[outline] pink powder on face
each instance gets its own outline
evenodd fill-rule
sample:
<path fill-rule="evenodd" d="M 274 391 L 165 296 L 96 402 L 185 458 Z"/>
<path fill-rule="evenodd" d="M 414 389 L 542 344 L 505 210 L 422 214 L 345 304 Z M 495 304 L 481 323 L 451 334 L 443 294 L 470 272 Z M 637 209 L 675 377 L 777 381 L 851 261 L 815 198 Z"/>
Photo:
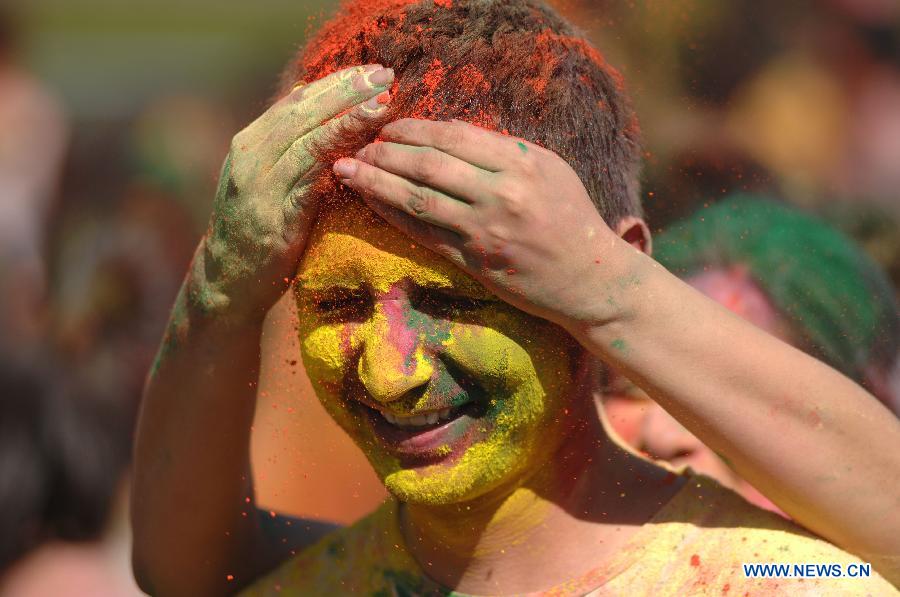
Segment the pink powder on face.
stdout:
<path fill-rule="evenodd" d="M 414 354 L 418 341 L 419 331 L 415 327 L 406 324 L 408 317 L 406 310 L 408 303 L 402 300 L 396 300 L 393 295 L 403 295 L 403 290 L 392 288 L 380 302 L 385 317 L 388 323 L 387 340 L 397 351 L 401 355 L 407 357 L 403 364 L 403 370 L 399 372 L 409 376 L 415 371 L 416 363 L 415 358 L 410 358 Z"/>

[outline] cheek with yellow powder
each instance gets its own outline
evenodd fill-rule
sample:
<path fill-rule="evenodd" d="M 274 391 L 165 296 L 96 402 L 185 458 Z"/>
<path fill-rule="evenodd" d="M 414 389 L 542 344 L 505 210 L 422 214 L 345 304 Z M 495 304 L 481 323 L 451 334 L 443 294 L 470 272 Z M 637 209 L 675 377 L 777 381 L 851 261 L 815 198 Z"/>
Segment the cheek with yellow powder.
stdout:
<path fill-rule="evenodd" d="M 458 288 L 475 282 L 435 255 L 417 247 L 394 230 L 371 223 L 353 229 L 360 217 L 343 218 L 323 218 L 314 233 L 301 268 L 298 304 L 303 359 L 315 389 L 325 408 L 361 447 L 390 492 L 407 502 L 439 504 L 471 499 L 511 481 L 548 457 L 561 441 L 564 429 L 559 420 L 572 389 L 571 339 L 554 325 L 531 317 L 504 303 L 492 302 L 482 308 L 454 318 L 434 318 L 410 308 L 403 313 L 389 311 L 398 306 L 390 301 L 376 301 L 369 315 L 352 321 L 328 321 L 317 312 L 303 286 L 366 288 L 376 293 L 390 292 L 391 285 L 405 279 L 418 286 Z M 357 374 L 369 388 L 395 383 L 393 376 L 416 376 L 427 380 L 428 388 L 418 399 L 426 402 L 456 384 L 445 363 L 466 373 L 483 392 L 482 416 L 465 430 L 470 437 L 438 447 L 437 462 L 422 467 L 404 466 L 384 445 L 366 416 L 351 403 L 346 381 Z M 362 363 L 374 343 L 378 343 L 378 363 Z M 423 404 L 403 404 L 415 413 Z"/>
<path fill-rule="evenodd" d="M 476 380 L 486 391 L 486 410 L 478 439 L 461 455 L 427 471 L 401 469 L 385 477 L 385 485 L 393 493 L 409 501 L 438 504 L 474 498 L 503 484 L 523 479 L 525 474 L 547 460 L 562 440 L 564 427 L 556 417 L 564 412 L 566 398 L 570 395 L 571 376 L 570 365 L 565 354 L 537 341 L 526 349 L 512 338 L 548 339 L 548 327 L 506 312 L 506 307 L 482 314 L 480 325 L 454 327 L 453 338 L 445 347 L 447 357 L 475 373 Z"/>

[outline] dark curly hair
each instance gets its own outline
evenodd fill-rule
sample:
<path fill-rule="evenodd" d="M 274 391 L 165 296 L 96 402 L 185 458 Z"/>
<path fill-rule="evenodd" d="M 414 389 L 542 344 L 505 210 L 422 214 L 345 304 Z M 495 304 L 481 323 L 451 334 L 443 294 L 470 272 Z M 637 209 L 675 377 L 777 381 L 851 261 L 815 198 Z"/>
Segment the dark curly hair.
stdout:
<path fill-rule="evenodd" d="M 638 178 L 640 161 L 639 128 L 619 74 L 582 35 L 544 3 L 537 0 L 356 0 L 344 4 L 336 16 L 323 26 L 289 64 L 283 74 L 282 89 L 284 93 L 299 80 L 312 81 L 349 66 L 378 62 L 395 70 L 396 76 L 389 112 L 383 122 L 404 116 L 442 120 L 459 119 L 535 142 L 557 153 L 576 170 L 601 215 L 611 226 L 626 215 L 641 215 Z M 372 123 L 360 130 L 349 131 L 324 151 L 323 160 L 334 159 L 353 152 L 376 138 L 380 123 Z M 330 177 L 323 192 L 335 192 L 335 181 Z"/>

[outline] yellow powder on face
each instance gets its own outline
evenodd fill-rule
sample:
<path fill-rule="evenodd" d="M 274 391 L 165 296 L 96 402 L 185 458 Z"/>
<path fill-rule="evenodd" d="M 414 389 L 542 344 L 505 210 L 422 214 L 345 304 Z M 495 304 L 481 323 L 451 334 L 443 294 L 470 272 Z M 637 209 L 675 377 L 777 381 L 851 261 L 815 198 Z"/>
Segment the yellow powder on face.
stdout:
<path fill-rule="evenodd" d="M 405 278 L 420 286 L 444 288 L 456 287 L 479 296 L 490 296 L 483 287 L 448 261 L 437 257 L 434 253 L 410 239 L 389 225 L 360 203 L 354 201 L 328 208 L 321 214 L 311 234 L 305 254 L 298 271 L 298 288 L 311 291 L 331 286 L 343 286 L 347 288 L 357 288 L 364 282 L 372 286 L 376 291 L 385 292 L 397 281 Z"/>
<path fill-rule="evenodd" d="M 521 474 L 554 450 L 562 438 L 558 416 L 571 389 L 570 338 L 560 329 L 499 301 L 472 278 L 448 262 L 385 224 L 361 204 L 354 202 L 321 213 L 298 273 L 297 295 L 302 353 L 306 369 L 325 408 L 362 448 L 388 489 L 402 500 L 418 503 L 444 504 L 477 497 Z M 411 376 L 425 383 L 437 383 L 436 362 L 442 353 L 474 375 L 490 403 L 486 424 L 491 433 L 468 448 L 460 458 L 423 469 L 406 469 L 381 448 L 366 419 L 346 407 L 341 398 L 342 384 L 353 366 L 372 397 L 387 395 Z M 454 293 L 493 302 L 476 312 L 434 325 L 442 331 L 439 339 L 428 338 L 425 330 L 434 320 L 404 321 L 376 299 L 368 313 L 351 321 L 325 317 L 315 309 L 316 297 L 337 287 L 379 295 L 386 293 L 401 282 L 420 288 L 452 289 Z M 409 340 L 406 345 L 396 340 L 397 336 Z M 423 398 L 409 409 L 422 407 Z"/>

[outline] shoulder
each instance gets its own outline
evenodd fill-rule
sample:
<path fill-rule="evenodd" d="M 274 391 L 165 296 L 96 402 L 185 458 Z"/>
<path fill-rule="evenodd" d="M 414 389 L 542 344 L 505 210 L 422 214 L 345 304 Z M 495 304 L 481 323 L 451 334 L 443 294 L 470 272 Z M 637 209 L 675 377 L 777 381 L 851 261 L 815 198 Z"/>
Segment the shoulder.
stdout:
<path fill-rule="evenodd" d="M 351 526 L 332 532 L 267 575 L 258 580 L 240 595 L 247 597 L 307 595 L 312 594 L 389 594 L 397 586 L 417 586 L 421 582 L 418 568 L 403 548 L 396 520 L 397 513 L 396 502 L 389 500 L 374 512 Z"/>
<path fill-rule="evenodd" d="M 648 526 L 648 540 L 636 547 L 638 552 L 629 573 L 641 571 L 654 575 L 662 583 L 657 594 L 683 593 L 751 594 L 830 595 L 894 595 L 898 592 L 865 563 L 778 515 L 755 507 L 733 492 L 702 476 L 692 476 L 683 490 Z"/>

